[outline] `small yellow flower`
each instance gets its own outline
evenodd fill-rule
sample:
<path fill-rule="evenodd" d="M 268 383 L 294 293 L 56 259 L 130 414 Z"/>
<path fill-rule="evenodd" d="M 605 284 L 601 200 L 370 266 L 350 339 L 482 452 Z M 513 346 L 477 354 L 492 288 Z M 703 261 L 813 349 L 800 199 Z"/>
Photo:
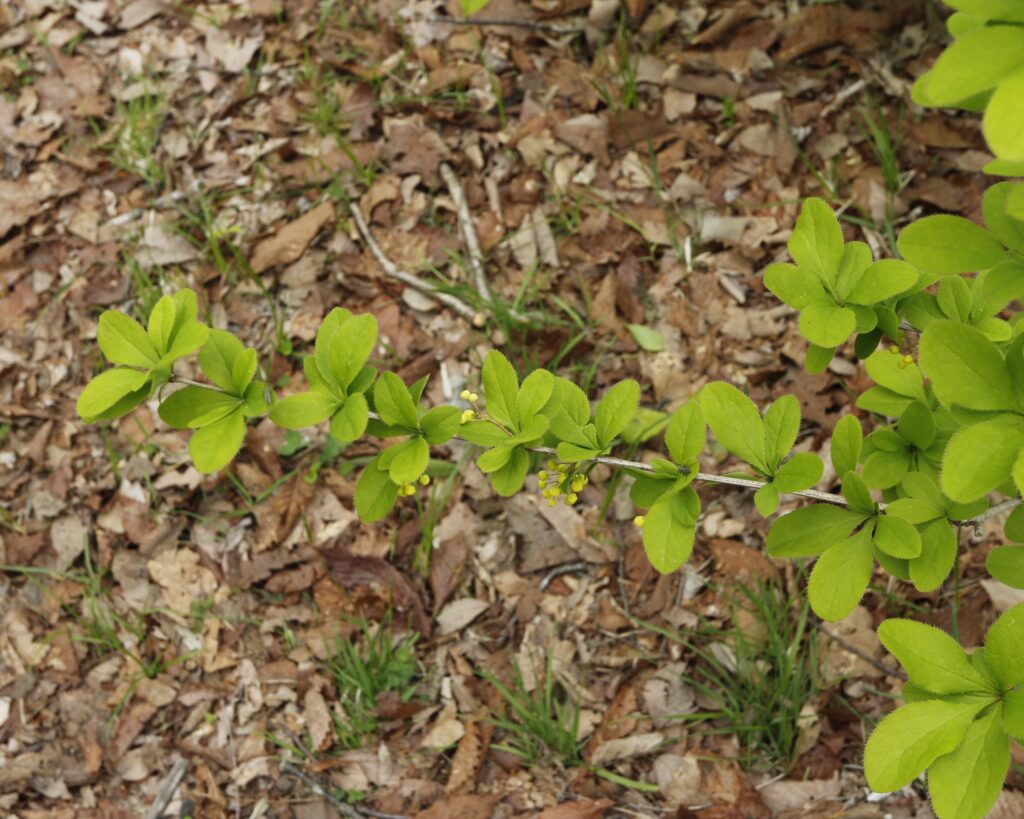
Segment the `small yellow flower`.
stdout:
<path fill-rule="evenodd" d="M 893 344 L 890 348 L 890 352 L 893 354 L 899 354 L 900 350 L 898 346 L 894 345 Z"/>
<path fill-rule="evenodd" d="M 549 507 L 555 507 L 557 503 L 557 501 L 553 498 L 549 499 L 548 503 Z"/>
<path fill-rule="evenodd" d="M 460 398 L 465 401 L 470 401 L 472 394 L 470 390 L 465 389 L 460 392 Z"/>
<path fill-rule="evenodd" d="M 570 505 L 574 505 L 578 500 L 578 495 L 574 493 L 569 493 L 571 494 L 566 495 L 565 500 L 566 504 Z"/>
<path fill-rule="evenodd" d="M 418 481 L 421 486 L 427 486 L 431 483 L 430 475 L 424 474 L 419 477 Z"/>
<path fill-rule="evenodd" d="M 641 515 L 637 515 L 633 520 L 634 524 L 639 528 L 643 528 L 645 521 L 645 517 Z"/>
<path fill-rule="evenodd" d="M 908 366 L 914 363 L 914 361 L 913 356 L 908 354 L 903 357 L 903 362 Z"/>
<path fill-rule="evenodd" d="M 554 470 L 558 469 L 559 463 L 553 459 L 550 459 L 547 464 L 548 470 Z"/>
<path fill-rule="evenodd" d="M 538 480 L 542 482 L 546 482 L 549 478 L 549 474 L 546 470 L 542 470 L 538 472 Z"/>
<path fill-rule="evenodd" d="M 468 400 L 472 403 L 476 403 L 479 399 L 479 395 L 475 393 L 470 393 Z"/>
<path fill-rule="evenodd" d="M 572 482 L 571 487 L 574 493 L 577 493 L 583 490 L 584 484 L 582 479 L 578 479 Z"/>
<path fill-rule="evenodd" d="M 476 414 L 473 410 L 467 409 L 462 413 L 460 421 L 463 425 L 474 418 Z"/>

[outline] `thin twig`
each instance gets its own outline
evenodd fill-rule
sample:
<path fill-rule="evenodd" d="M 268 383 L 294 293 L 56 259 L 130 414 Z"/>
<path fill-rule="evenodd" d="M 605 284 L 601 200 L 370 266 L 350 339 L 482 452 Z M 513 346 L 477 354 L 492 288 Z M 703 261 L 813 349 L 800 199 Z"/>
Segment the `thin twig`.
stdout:
<path fill-rule="evenodd" d="M 153 803 L 145 815 L 145 819 L 159 819 L 176 792 L 188 769 L 188 761 L 180 757 L 174 764 L 164 780 Z"/>
<path fill-rule="evenodd" d="M 341 814 L 349 819 L 364 819 L 366 814 L 339 799 L 335 796 L 314 777 L 289 762 L 285 761 L 280 764 L 280 773 L 294 777 L 303 783 L 312 793 L 327 801 L 338 810 Z"/>
<path fill-rule="evenodd" d="M 511 27 L 532 29 L 558 35 L 576 35 L 583 31 L 582 27 L 558 25 L 541 21 L 516 19 L 494 18 L 458 18 L 443 16 L 429 16 L 423 19 L 429 23 L 455 26 L 500 27 Z"/>
<path fill-rule="evenodd" d="M 452 308 L 457 313 L 478 328 L 485 322 L 485 315 L 451 294 L 442 291 L 433 285 L 399 268 L 386 256 L 374 237 L 361 211 L 355 202 L 350 202 L 350 209 L 357 227 L 374 256 L 386 274 L 422 292 Z"/>
<path fill-rule="evenodd" d="M 901 669 L 895 669 L 876 659 L 857 647 L 832 632 L 823 625 L 819 625 L 819 630 L 827 637 L 836 643 L 842 648 L 850 653 L 867 662 L 877 669 L 888 675 L 896 677 L 904 681 L 908 681 L 908 677 Z"/>
<path fill-rule="evenodd" d="M 469 254 L 469 262 L 475 281 L 477 292 L 486 303 L 492 300 L 485 274 L 483 256 L 464 190 L 452 168 L 446 163 L 442 162 L 439 167 L 440 174 L 447 186 L 456 207 L 460 232 Z"/>

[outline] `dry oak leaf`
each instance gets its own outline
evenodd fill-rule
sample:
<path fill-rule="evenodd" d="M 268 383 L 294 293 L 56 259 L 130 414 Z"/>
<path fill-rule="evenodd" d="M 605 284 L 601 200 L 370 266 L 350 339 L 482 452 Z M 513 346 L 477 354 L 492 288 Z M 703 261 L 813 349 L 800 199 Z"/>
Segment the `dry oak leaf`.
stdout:
<path fill-rule="evenodd" d="M 473 783 L 486 754 L 486 750 L 489 739 L 489 734 L 494 730 L 488 726 L 482 727 L 479 721 L 474 719 L 469 721 L 465 726 L 465 732 L 460 741 L 453 757 L 448 781 L 445 787 L 446 792 L 455 793 L 469 788 Z"/>
<path fill-rule="evenodd" d="M 417 819 L 491 819 L 495 804 L 499 797 L 495 795 L 447 795 L 434 803 L 428 808 L 413 815 Z"/>
<path fill-rule="evenodd" d="M 465 598 L 449 602 L 436 617 L 441 635 L 457 633 L 467 626 L 489 608 L 489 604 L 485 601 L 471 598 Z"/>
<path fill-rule="evenodd" d="M 294 262 L 301 257 L 309 244 L 324 225 L 334 219 L 334 210 L 332 202 L 326 201 L 307 212 L 302 216 L 286 225 L 275 235 L 259 243 L 253 252 L 251 263 L 254 271 L 258 273 L 276 265 Z"/>
<path fill-rule="evenodd" d="M 217 579 L 209 569 L 199 565 L 199 556 L 193 551 L 186 549 L 178 549 L 165 551 L 147 563 L 147 569 L 152 579 L 161 586 L 165 603 L 171 609 L 177 612 L 189 612 L 194 601 L 211 596 L 217 589 Z"/>

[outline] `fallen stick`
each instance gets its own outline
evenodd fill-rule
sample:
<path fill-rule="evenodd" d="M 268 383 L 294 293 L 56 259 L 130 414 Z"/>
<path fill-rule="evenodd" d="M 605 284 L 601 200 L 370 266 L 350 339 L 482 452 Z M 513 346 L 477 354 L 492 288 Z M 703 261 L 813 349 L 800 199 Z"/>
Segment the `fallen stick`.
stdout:
<path fill-rule="evenodd" d="M 469 253 L 469 264 L 475 280 L 476 288 L 481 297 L 488 302 L 492 300 L 485 274 L 483 256 L 464 190 L 452 168 L 446 163 L 441 163 L 439 167 L 440 174 L 447 185 L 450 194 L 455 203 L 461 235 Z"/>
<path fill-rule="evenodd" d="M 355 202 L 350 202 L 350 209 L 357 228 L 376 259 L 386 274 L 416 289 L 445 304 L 476 327 L 482 327 L 486 320 L 486 316 L 482 311 L 478 311 L 453 295 L 444 292 L 435 286 L 397 267 L 386 255 L 374 237 L 359 207 Z"/>
<path fill-rule="evenodd" d="M 181 783 L 188 768 L 188 763 L 186 759 L 180 758 L 174 764 L 164 780 L 153 803 L 145 815 L 145 819 L 159 819 L 170 802 Z"/>
<path fill-rule="evenodd" d="M 484 27 L 510 27 L 531 29 L 562 36 L 567 35 L 575 35 L 583 32 L 583 28 L 574 26 L 563 26 L 541 21 L 499 18 L 459 18 L 443 16 L 429 16 L 424 19 L 429 23 L 455 26 Z"/>

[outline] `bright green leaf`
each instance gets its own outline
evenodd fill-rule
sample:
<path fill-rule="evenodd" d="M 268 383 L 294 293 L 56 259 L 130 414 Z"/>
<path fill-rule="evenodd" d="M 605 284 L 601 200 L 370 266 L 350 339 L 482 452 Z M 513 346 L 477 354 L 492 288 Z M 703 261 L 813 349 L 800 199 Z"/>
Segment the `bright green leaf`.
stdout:
<path fill-rule="evenodd" d="M 246 430 L 245 419 L 241 407 L 213 423 L 202 427 L 194 432 L 189 443 L 189 450 L 196 469 L 205 474 L 213 473 L 227 466 L 237 454 L 243 444 Z"/>
<path fill-rule="evenodd" d="M 1003 546 L 994 548 L 989 552 L 986 563 L 986 568 L 990 575 L 999 581 L 1015 588 L 1024 589 L 1024 546 Z"/>
<path fill-rule="evenodd" d="M 525 423 L 535 417 L 547 403 L 551 397 L 554 385 L 554 378 L 551 373 L 545 370 L 540 369 L 534 371 L 524 379 L 516 400 L 516 408 L 520 422 Z"/>
<path fill-rule="evenodd" d="M 765 412 L 763 420 L 766 464 L 770 469 L 778 465 L 789 453 L 794 446 L 799 429 L 801 414 L 799 400 L 791 394 L 785 394 L 772 403 Z M 784 489 L 780 486 L 780 491 L 791 491 Z"/>
<path fill-rule="evenodd" d="M 834 348 L 845 342 L 856 329 L 856 316 L 852 310 L 829 303 L 811 304 L 800 313 L 799 328 L 802 335 L 815 345 L 825 348 Z"/>
<path fill-rule="evenodd" d="M 174 327 L 176 310 L 174 301 L 168 296 L 162 296 L 150 312 L 147 329 L 148 335 L 158 354 L 162 356 L 169 348 Z"/>
<path fill-rule="evenodd" d="M 831 546 L 847 537 L 869 515 L 837 506 L 822 503 L 800 508 L 775 520 L 772 525 L 767 540 L 768 553 L 774 557 L 807 557 L 819 555 Z"/>
<path fill-rule="evenodd" d="M 914 558 L 921 554 L 922 547 L 920 536 L 915 527 L 907 521 L 897 517 L 884 515 L 879 517 L 876 523 L 874 539 L 875 545 L 883 552 L 897 558 Z"/>
<path fill-rule="evenodd" d="M 897 790 L 909 784 L 937 758 L 954 750 L 962 741 L 976 714 L 984 705 L 980 702 L 961 702 L 936 699 L 907 704 L 885 717 L 871 734 L 865 747 L 864 768 L 869 787 L 874 791 L 883 793 Z"/>
<path fill-rule="evenodd" d="M 310 391 L 285 397 L 272 405 L 270 409 L 270 419 L 276 424 L 286 429 L 297 429 L 316 425 L 330 416 L 338 402 L 334 397 L 315 391 Z"/>
<path fill-rule="evenodd" d="M 637 324 L 626 324 L 626 328 L 630 331 L 638 345 L 644 350 L 650 352 L 659 352 L 665 350 L 665 345 L 664 340 L 660 332 L 652 328 Z"/>
<path fill-rule="evenodd" d="M 99 374 L 88 383 L 76 402 L 76 411 L 83 420 L 90 423 L 129 394 L 141 389 L 150 379 L 149 373 L 123 367 L 118 367 Z"/>
<path fill-rule="evenodd" d="M 992 420 L 979 423 L 962 429 L 953 435 L 944 451 L 941 478 L 942 489 L 952 501 L 967 503 L 983 497 L 1010 478 L 1013 465 L 1024 443 L 1024 421 L 1018 417 L 1001 416 Z"/>
<path fill-rule="evenodd" d="M 732 453 L 764 473 L 768 472 L 765 456 L 765 433 L 763 421 L 753 402 L 736 388 L 725 382 L 711 382 L 702 389 L 700 395 L 700 404 L 704 418 L 719 443 Z"/>
<path fill-rule="evenodd" d="M 1001 81 L 986 108 L 983 118 L 983 130 L 987 143 L 994 154 L 1001 159 L 1013 161 L 1024 160 L 1024 70 L 1019 70 Z M 1019 65 L 1024 65 L 1024 31 L 1016 26 Z"/>
<path fill-rule="evenodd" d="M 911 682 L 938 695 L 987 692 L 991 690 L 981 675 L 974 669 L 962 647 L 946 632 L 933 626 L 911 620 L 894 618 L 884 621 L 878 628 L 879 639 L 906 670 Z"/>
<path fill-rule="evenodd" d="M 377 381 L 374 387 L 374 402 L 375 408 L 381 419 L 388 424 L 414 429 L 418 427 L 417 410 L 409 391 L 399 376 L 393 372 L 385 371 Z"/>
<path fill-rule="evenodd" d="M 818 277 L 812 272 L 788 263 L 773 263 L 766 268 L 763 275 L 765 287 L 783 302 L 797 310 L 802 310 L 814 303 L 830 303 L 834 300 L 827 293 Z"/>
<path fill-rule="evenodd" d="M 690 401 L 677 409 L 672 415 L 665 433 L 665 443 L 675 463 L 683 465 L 688 464 L 696 460 L 706 444 L 706 426 L 699 405 L 696 401 Z"/>
<path fill-rule="evenodd" d="M 864 528 L 852 536 L 829 547 L 814 564 L 808 583 L 808 591 L 811 607 L 818 616 L 827 621 L 840 621 L 851 613 L 863 596 L 871 577 L 874 564 L 873 550 L 869 528 Z"/>
<path fill-rule="evenodd" d="M 390 447 L 381 454 L 381 466 L 387 469 L 392 481 L 400 485 L 411 483 L 417 480 L 426 470 L 429 460 L 429 447 L 424 439 L 418 436 L 414 436 L 403 442 Z"/>
<path fill-rule="evenodd" d="M 628 379 L 618 383 L 609 390 L 595 408 L 595 423 L 600 443 L 606 447 L 626 428 L 636 413 L 640 397 L 640 386 L 635 380 Z"/>
<path fill-rule="evenodd" d="M 778 507 L 780 502 L 780 490 L 772 483 L 767 483 L 755 491 L 754 496 L 754 501 L 756 509 L 762 516 L 767 518 L 774 514 Z"/>
<path fill-rule="evenodd" d="M 343 443 L 347 443 L 357 440 L 365 433 L 369 418 L 369 410 L 367 401 L 363 393 L 355 393 L 348 396 L 331 418 L 330 433 L 334 438 Z"/>
<path fill-rule="evenodd" d="M 235 387 L 233 372 L 236 360 L 243 354 L 245 348 L 241 341 L 229 332 L 212 328 L 209 333 L 207 340 L 199 354 L 199 364 L 203 372 L 210 381 L 225 391 L 234 391 Z"/>
<path fill-rule="evenodd" d="M 688 558 L 692 552 L 694 544 L 696 519 L 699 514 L 699 500 L 692 490 L 686 489 L 662 497 L 654 503 L 647 514 L 643 529 L 643 541 L 646 553 L 652 565 L 657 571 L 666 574 L 678 569 Z"/>
<path fill-rule="evenodd" d="M 844 251 L 844 241 L 841 227 L 832 209 L 820 198 L 808 198 L 804 202 L 788 245 L 789 252 L 799 267 L 812 273 L 824 282 L 835 282 Z"/>
<path fill-rule="evenodd" d="M 938 398 L 946 405 L 955 404 L 969 409 L 984 410 L 1013 410 L 1017 404 L 1008 370 L 998 347 L 972 327 L 944 320 L 932 323 L 922 335 L 920 343 L 920 364 L 928 375 Z"/>
<path fill-rule="evenodd" d="M 836 425 L 833 432 L 831 443 L 831 457 L 836 473 L 841 476 L 848 472 L 856 470 L 860 457 L 863 439 L 862 429 L 859 420 L 851 414 L 842 417 Z"/>
<path fill-rule="evenodd" d="M 111 363 L 146 369 L 151 368 L 160 358 L 148 335 L 139 323 L 122 312 L 114 310 L 106 310 L 100 317 L 97 332 L 97 341 L 104 355 Z"/>
<path fill-rule="evenodd" d="M 802 452 L 795 454 L 777 470 L 773 482 L 778 491 L 785 493 L 805 490 L 815 485 L 823 475 L 824 465 L 821 459 L 816 453 Z"/>
<path fill-rule="evenodd" d="M 240 401 L 239 397 L 216 390 L 189 385 L 171 394 L 161 402 L 158 412 L 162 420 L 174 429 L 185 429 L 205 425 L 221 418 L 238 407 Z M 196 423 L 197 419 L 204 419 L 205 423 Z"/>
<path fill-rule="evenodd" d="M 962 741 L 956 749 L 936 759 L 928 768 L 928 789 L 934 810 L 939 819 L 983 819 L 998 799 L 1010 764 L 1009 740 L 1000 725 L 1000 712 L 994 709 L 972 722 Z"/>
<path fill-rule="evenodd" d="M 490 474 L 492 485 L 497 493 L 503 497 L 509 497 L 517 493 L 523 487 L 529 466 L 529 455 L 520 447 L 516 447 L 513 451 L 509 461 L 500 469 Z"/>
<path fill-rule="evenodd" d="M 909 290 L 917 283 L 919 275 L 917 270 L 911 265 L 903 261 L 888 259 L 874 262 L 865 271 L 856 284 L 846 297 L 846 301 L 855 304 L 868 305 L 880 302 Z"/>
<path fill-rule="evenodd" d="M 966 218 L 947 214 L 940 214 L 922 218 L 912 223 L 902 231 L 898 239 L 898 248 L 901 256 L 908 262 L 924 272 L 938 276 L 943 276 L 985 270 L 994 266 L 1007 258 L 1006 252 L 999 241 L 988 231 Z"/>
<path fill-rule="evenodd" d="M 500 422 L 514 427 L 518 421 L 516 410 L 519 389 L 516 372 L 506 357 L 496 350 L 491 350 L 486 357 L 482 372 L 482 380 L 488 413 Z"/>
<path fill-rule="evenodd" d="M 985 641 L 985 655 L 993 674 L 1006 691 L 1024 682 L 1024 606 L 1023 602 L 1004 612 L 988 630 Z"/>
<path fill-rule="evenodd" d="M 437 406 L 426 412 L 420 422 L 420 426 L 428 443 L 432 445 L 444 444 L 460 431 L 460 412 L 458 408 L 453 406 Z"/>
<path fill-rule="evenodd" d="M 356 484 L 354 499 L 357 513 L 360 519 L 366 522 L 374 522 L 383 518 L 391 511 L 397 499 L 399 486 L 390 479 L 387 471 L 380 468 L 380 454 L 366 466 Z"/>

